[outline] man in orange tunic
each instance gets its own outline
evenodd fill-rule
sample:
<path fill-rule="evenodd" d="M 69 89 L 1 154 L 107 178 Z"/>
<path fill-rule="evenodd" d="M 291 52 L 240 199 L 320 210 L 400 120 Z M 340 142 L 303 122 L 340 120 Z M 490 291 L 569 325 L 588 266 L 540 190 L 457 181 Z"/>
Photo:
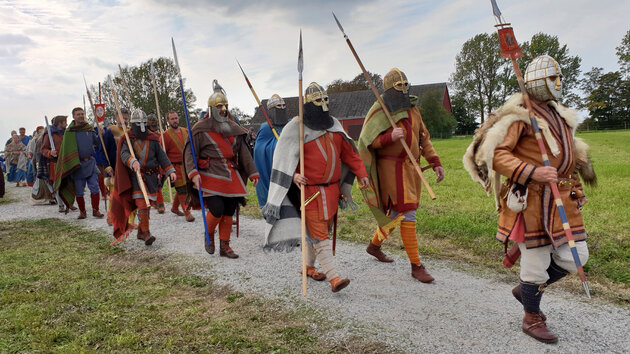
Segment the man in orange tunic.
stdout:
<path fill-rule="evenodd" d="M 186 181 L 183 172 L 183 156 L 184 148 L 188 140 L 188 130 L 179 126 L 179 118 L 177 112 L 173 111 L 169 111 L 167 117 L 169 128 L 163 134 L 164 143 L 167 154 L 176 171 L 176 179 L 173 186 L 176 191 L 176 195 L 172 203 L 171 212 L 180 216 L 185 215 L 186 221 L 191 222 L 195 220 L 189 209 L 186 206 Z M 181 204 L 183 212 L 178 209 Z"/>
<path fill-rule="evenodd" d="M 219 229 L 220 247 L 220 256 L 230 258 L 238 258 L 237 254 L 231 249 L 229 244 L 234 214 L 239 203 L 244 204 L 244 198 L 248 193 L 246 187 L 247 179 L 251 180 L 256 186 L 259 176 L 245 141 L 247 131 L 234 122 L 230 117 L 227 99 L 223 90 L 216 88 L 208 101 L 208 115 L 197 122 L 192 128 L 193 144 L 197 161 L 197 168 L 193 161 L 190 142 L 186 144 L 184 155 L 185 172 L 193 184 L 187 190 L 193 207 L 200 206 L 198 189 L 202 191 L 205 206 L 209 209 L 206 215 L 208 231 L 212 239 L 211 243 L 205 245 L 206 251 L 211 254 L 215 252 L 214 233 L 217 225 Z"/>
<path fill-rule="evenodd" d="M 371 184 L 377 193 L 378 211 L 387 213 L 393 219 L 402 214 L 404 218 L 400 225 L 401 237 L 411 264 L 411 276 L 422 282 L 428 283 L 434 280 L 420 261 L 416 231 L 416 213 L 419 203 L 422 182 L 402 145 L 401 140 L 405 141 L 411 150 L 414 160 L 419 163 L 421 155 L 433 166 L 439 183 L 444 177 L 444 170 L 430 140 L 429 133 L 416 106 L 417 97 L 409 95 L 409 83 L 405 74 L 395 67 L 384 76 L 383 99 L 396 124 L 396 128 L 392 128 L 380 104 L 376 101 L 368 113 L 359 140 L 359 149 L 371 179 Z M 381 245 L 390 230 L 384 230 L 379 227 L 365 251 L 382 262 L 392 262 L 393 260 L 382 252 Z"/>
<path fill-rule="evenodd" d="M 339 276 L 335 267 L 329 237 L 329 230 L 334 220 L 342 192 L 339 184 L 351 187 L 355 175 L 361 182 L 362 187 L 367 187 L 369 182 L 362 162 L 351 139 L 345 132 L 338 120 L 329 115 L 327 93 L 316 83 L 311 83 L 305 92 L 304 117 L 304 175 L 300 174 L 299 155 L 299 119 L 293 119 L 284 127 L 274 153 L 268 200 L 262 211 L 268 223 L 278 228 L 273 236 L 271 230 L 267 233 L 265 248 L 279 249 L 298 245 L 300 241 L 299 225 L 283 231 L 281 224 L 274 225 L 287 215 L 297 215 L 300 205 L 299 197 L 294 202 L 293 209 L 284 205 L 285 197 L 292 200 L 291 182 L 304 188 L 306 197 L 316 196 L 305 208 L 305 221 L 309 236 L 306 243 L 306 254 L 307 276 L 319 281 L 329 278 L 333 293 L 347 287 L 350 280 Z M 315 259 L 319 262 L 324 274 L 317 272 L 314 266 Z M 350 198 L 350 188 L 346 188 L 343 193 Z M 350 170 L 353 174 L 348 174 L 345 170 Z"/>

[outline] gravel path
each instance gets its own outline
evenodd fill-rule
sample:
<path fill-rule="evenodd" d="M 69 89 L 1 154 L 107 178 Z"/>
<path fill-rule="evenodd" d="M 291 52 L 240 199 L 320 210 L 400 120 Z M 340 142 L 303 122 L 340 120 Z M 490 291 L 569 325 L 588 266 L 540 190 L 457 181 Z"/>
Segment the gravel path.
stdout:
<path fill-rule="evenodd" d="M 491 275 L 472 274 L 457 270 L 458 264 L 426 259 L 427 267 L 436 280 L 433 284 L 423 284 L 412 279 L 407 258 L 394 255 L 395 262 L 388 264 L 379 263 L 364 252 L 364 246 L 338 241 L 336 260 L 340 274 L 351 279 L 352 283 L 340 293 L 332 294 L 328 282 L 320 283 L 309 279 L 307 299 L 301 297 L 300 252 L 284 253 L 264 253 L 262 249 L 264 221 L 241 217 L 241 237 L 232 241 L 231 245 L 242 258 L 232 260 L 205 253 L 202 240 L 203 228 L 199 212 L 193 212 L 198 221 L 189 223 L 169 212 L 167 207 L 167 213 L 160 215 L 152 211 L 151 228 L 157 239 L 153 246 L 147 247 L 135 238 L 135 233 L 121 246 L 127 249 L 182 255 L 196 273 L 210 275 L 223 284 L 230 284 L 234 289 L 248 293 L 258 294 L 296 306 L 304 305 L 333 319 L 339 326 L 337 336 L 356 335 L 386 343 L 405 352 L 565 352 L 630 353 L 630 310 L 595 299 L 587 301 L 583 295 L 573 295 L 554 288 L 547 291 L 543 301 L 543 309 L 549 318 L 548 325 L 561 338 L 557 345 L 546 345 L 533 340 L 520 331 L 522 308 L 512 297 L 510 291 L 514 284 L 508 284 Z M 8 197 L 19 201 L 0 205 L 0 221 L 24 218 L 59 218 L 91 228 L 102 229 L 104 235 L 112 239 L 111 230 L 102 219 L 76 220 L 77 211 L 66 216 L 57 212 L 57 206 L 31 205 L 28 201 L 28 188 L 8 187 Z"/>

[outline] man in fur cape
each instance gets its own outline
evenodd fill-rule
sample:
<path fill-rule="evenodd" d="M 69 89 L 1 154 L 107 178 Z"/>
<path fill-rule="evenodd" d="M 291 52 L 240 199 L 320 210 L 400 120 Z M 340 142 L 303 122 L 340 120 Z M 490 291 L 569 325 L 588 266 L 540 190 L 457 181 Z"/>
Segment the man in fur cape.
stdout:
<path fill-rule="evenodd" d="M 417 97 L 409 95 L 409 83 L 405 74 L 394 67 L 385 75 L 383 87 L 383 100 L 397 127 L 393 128 L 379 103 L 375 102 L 367 114 L 359 140 L 359 151 L 370 177 L 373 188 L 364 190 L 364 195 L 378 223 L 378 227 L 366 251 L 381 262 L 390 262 L 394 260 L 382 253 L 381 244 L 399 221 L 402 241 L 411 264 L 411 277 L 428 284 L 434 280 L 420 260 L 416 230 L 416 211 L 419 205 L 422 182 L 410 160 L 400 141 L 404 138 L 417 162 L 422 155 L 432 165 L 439 183 L 444 177 L 444 171 L 430 140 L 429 133 L 416 106 Z"/>
<path fill-rule="evenodd" d="M 501 107 L 494 112 L 477 132 L 463 159 L 464 165 L 474 180 L 482 185 L 488 194 L 494 189 L 499 215 L 498 230 L 496 236 L 499 241 L 505 242 L 509 239 L 517 242 L 521 255 L 520 283 L 512 291 L 513 296 L 523 305 L 525 312 L 521 328 L 525 333 L 542 342 L 553 343 L 558 339 L 546 326 L 546 318 L 539 306 L 545 288 L 571 272 L 577 271 L 550 188 L 549 183 L 556 181 L 581 262 L 585 264 L 588 258 L 588 251 L 581 209 L 586 201 L 578 173 L 582 175 L 585 182 L 595 183 L 595 176 L 587 154 L 588 146 L 574 135 L 578 125 L 577 112 L 563 106 L 557 102 L 562 97 L 561 72 L 558 63 L 551 57 L 544 55 L 534 59 L 528 66 L 525 73 L 525 83 L 549 157 L 550 166 L 545 166 L 529 118 L 530 113 L 524 106 L 522 94 L 515 94 Z M 500 183 L 501 174 L 507 178 L 504 183 Z"/>
<path fill-rule="evenodd" d="M 229 114 L 228 103 L 225 92 L 215 80 L 214 86 L 215 90 L 209 98 L 208 103 L 208 117 L 201 119 L 192 127 L 193 144 L 199 169 L 195 168 L 189 141 L 186 145 L 184 153 L 184 162 L 187 176 L 191 182 L 188 189 L 191 207 L 198 208 L 200 204 L 198 191 L 200 187 L 203 194 L 204 204 L 209 210 L 206 215 L 207 226 L 212 242 L 205 245 L 207 253 L 213 254 L 215 250 L 214 232 L 218 225 L 220 242 L 220 256 L 234 259 L 239 257 L 229 246 L 234 214 L 239 203 L 244 205 L 244 197 L 247 196 L 246 181 L 251 180 L 256 186 L 259 176 L 245 141 L 247 131 L 234 122 Z"/>
<path fill-rule="evenodd" d="M 307 235 L 306 254 L 307 276 L 319 281 L 328 278 L 334 293 L 348 286 L 350 280 L 339 276 L 335 267 L 329 236 L 329 230 L 335 218 L 342 194 L 351 201 L 351 188 L 356 174 L 364 188 L 369 184 L 366 171 L 351 138 L 346 134 L 338 120 L 328 114 L 328 94 L 316 83 L 311 83 L 305 92 L 304 115 L 304 175 L 300 175 L 299 156 L 300 139 L 299 134 L 299 119 L 294 118 L 285 126 L 275 149 L 271 174 L 268 200 L 262 211 L 267 223 L 264 248 L 280 250 L 298 246 L 301 240 L 300 205 L 299 190 L 295 199 L 293 191 L 297 191 L 296 185 L 305 188 L 306 199 L 320 192 L 305 208 Z M 323 270 L 323 274 L 317 272 L 314 265 L 316 259 Z"/>
<path fill-rule="evenodd" d="M 73 121 L 64 132 L 64 136 L 59 151 L 59 155 L 55 170 L 55 177 L 54 192 L 58 192 L 66 207 L 72 206 L 76 197 L 80 212 L 78 219 L 86 219 L 86 210 L 84 196 L 84 191 L 87 183 L 91 196 L 92 215 L 97 218 L 101 218 L 105 215 L 99 212 L 100 192 L 98 181 L 98 169 L 94 157 L 96 146 L 100 143 L 91 125 L 85 121 L 85 114 L 82 108 L 77 107 L 72 110 Z"/>
<path fill-rule="evenodd" d="M 149 228 L 150 210 L 151 205 L 147 205 L 135 172 L 140 171 L 150 203 L 155 205 L 157 199 L 158 185 L 158 176 L 160 167 L 173 182 L 176 178 L 175 171 L 166 154 L 161 147 L 159 133 L 150 131 L 146 125 L 148 120 L 146 114 L 141 109 L 137 109 L 132 112 L 130 123 L 132 128 L 128 132 L 135 158 L 131 154 L 130 148 L 125 138 L 121 138 L 118 147 L 119 155 L 116 161 L 114 193 L 111 201 L 112 207 L 112 220 L 114 228 L 114 236 L 118 239 L 124 239 L 130 231 L 129 216 L 133 210 L 137 209 L 139 224 L 137 235 L 138 239 L 144 241 L 145 245 L 150 245 L 157 239 L 151 233 Z"/>

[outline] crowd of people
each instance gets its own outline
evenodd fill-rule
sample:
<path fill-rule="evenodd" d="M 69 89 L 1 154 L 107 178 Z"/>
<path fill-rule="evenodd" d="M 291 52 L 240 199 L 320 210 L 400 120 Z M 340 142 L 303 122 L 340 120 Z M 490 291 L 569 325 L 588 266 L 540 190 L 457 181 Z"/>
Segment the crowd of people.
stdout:
<path fill-rule="evenodd" d="M 394 262 L 380 247 L 397 227 L 409 260 L 411 278 L 429 284 L 435 280 L 420 259 L 416 226 L 422 183 L 416 164 L 423 157 L 435 173 L 437 183 L 444 179 L 444 170 L 417 106 L 418 98 L 409 94 L 409 82 L 405 73 L 395 67 L 384 76 L 382 100 L 375 101 L 367 115 L 357 144 L 349 137 L 338 120 L 329 114 L 327 90 L 313 81 L 304 92 L 303 127 L 297 118 L 289 119 L 283 98 L 273 94 L 264 108 L 269 120 L 260 127 L 253 145 L 250 134 L 229 111 L 226 93 L 216 81 L 206 111 L 189 131 L 181 126 L 177 111 L 167 113 L 168 128 L 160 134 L 156 117 L 141 110 L 122 110 L 114 117 L 117 124 L 96 128 L 86 122 L 84 109 L 74 108 L 69 126 L 66 116 L 56 116 L 49 127 L 38 127 L 30 139 L 23 128 L 8 141 L 5 150 L 9 181 L 19 186 L 33 183 L 32 198 L 56 204 L 63 213 L 78 209 L 78 219 L 87 219 L 85 187 L 90 191 L 92 218 L 103 218 L 100 200 L 108 201 L 107 220 L 117 241 L 121 242 L 136 228 L 138 240 L 150 245 L 157 240 L 150 228 L 150 211 L 166 212 L 161 189 L 167 179 L 175 190 L 170 211 L 190 222 L 196 221 L 189 209 L 204 206 L 205 251 L 215 254 L 215 234 L 218 228 L 220 256 L 232 259 L 239 257 L 230 244 L 235 215 L 247 196 L 247 184 L 250 180 L 256 188 L 258 203 L 266 223 L 263 248 L 277 250 L 305 247 L 306 276 L 316 281 L 329 280 L 332 293 L 349 286 L 350 279 L 342 276 L 336 266 L 331 232 L 336 229 L 338 208 L 356 207 L 351 192 L 355 177 L 378 226 L 365 251 L 379 262 Z M 515 241 L 522 255 L 520 281 L 511 293 L 524 306 L 523 331 L 538 340 L 549 343 L 557 341 L 557 337 L 546 327 L 546 318 L 539 306 L 544 289 L 576 269 L 560 218 L 556 215 L 548 183 L 557 182 L 582 264 L 589 258 L 580 209 L 586 202 L 578 173 L 586 180 L 593 179 L 585 144 L 573 135 L 577 125 L 576 113 L 557 103 L 561 96 L 561 74 L 558 63 L 550 56 L 535 58 L 526 71 L 525 83 L 543 134 L 533 133 L 523 95 L 517 94 L 495 112 L 479 130 L 464 158 L 464 165 L 474 179 L 490 191 L 495 190 L 500 214 L 497 239 Z M 551 153 L 549 167 L 543 164 L 544 156 L 536 152 L 537 140 L 542 136 Z M 302 246 L 301 217 L 306 223 L 306 243 Z M 500 184 L 500 175 L 507 178 Z"/>

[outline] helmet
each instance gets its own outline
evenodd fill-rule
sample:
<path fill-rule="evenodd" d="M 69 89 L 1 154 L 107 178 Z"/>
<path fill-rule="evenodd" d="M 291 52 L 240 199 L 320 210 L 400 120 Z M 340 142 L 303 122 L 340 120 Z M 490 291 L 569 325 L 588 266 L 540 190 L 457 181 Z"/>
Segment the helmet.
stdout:
<path fill-rule="evenodd" d="M 316 106 L 321 106 L 323 111 L 328 111 L 328 97 L 327 93 L 320 85 L 315 82 L 311 82 L 306 89 L 305 94 L 305 103 L 312 103 Z"/>
<path fill-rule="evenodd" d="M 139 124 L 142 132 L 146 131 L 145 130 L 145 125 L 147 122 L 147 116 L 145 112 L 138 108 L 138 109 L 133 110 L 132 115 L 131 113 L 130 123 L 133 124 Z"/>
<path fill-rule="evenodd" d="M 267 110 L 269 117 L 271 121 L 274 126 L 283 126 L 287 124 L 288 120 L 285 101 L 278 95 L 274 94 L 267 102 Z"/>
<path fill-rule="evenodd" d="M 282 97 L 281 98 L 278 94 L 274 94 L 267 102 L 267 108 L 269 109 L 273 107 L 277 107 L 282 109 L 286 108 L 286 106 L 285 102 Z"/>
<path fill-rule="evenodd" d="M 393 68 L 383 77 L 383 90 L 385 91 L 393 87 L 395 90 L 403 92 L 405 94 L 407 94 L 409 89 L 409 83 L 407 78 L 405 74 L 397 68 Z"/>
<path fill-rule="evenodd" d="M 213 81 L 213 92 L 210 96 L 208 100 L 208 111 L 212 113 L 209 115 L 221 121 L 225 120 L 219 113 L 228 111 L 228 102 L 225 91 L 215 78 Z"/>
<path fill-rule="evenodd" d="M 528 94 L 540 101 L 547 101 L 552 100 L 556 101 L 562 98 L 562 73 L 559 64 L 555 59 L 548 55 L 542 55 L 532 60 L 525 70 L 524 81 Z"/>
<path fill-rule="evenodd" d="M 147 124 L 150 130 L 155 131 L 157 131 L 158 127 L 158 120 L 156 115 L 152 113 L 147 116 Z"/>

